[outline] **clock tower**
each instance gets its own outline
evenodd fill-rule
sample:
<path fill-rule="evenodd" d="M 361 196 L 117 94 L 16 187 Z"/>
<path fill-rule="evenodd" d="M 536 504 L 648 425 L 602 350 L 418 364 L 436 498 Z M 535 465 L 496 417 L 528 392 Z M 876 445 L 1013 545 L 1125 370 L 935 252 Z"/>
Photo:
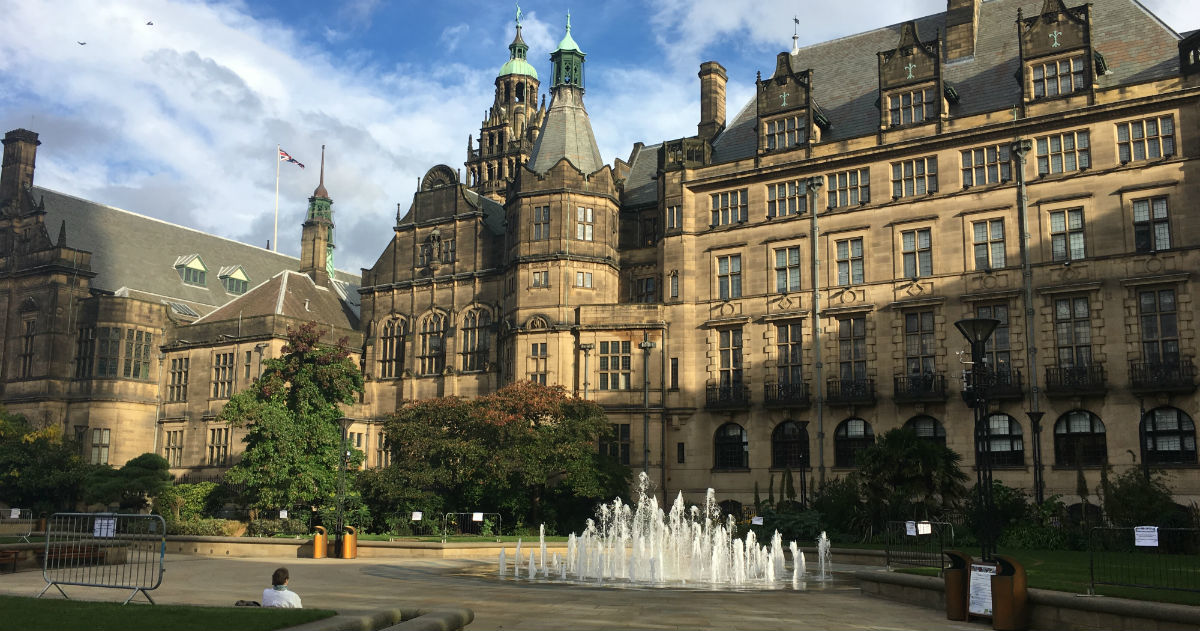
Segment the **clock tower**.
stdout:
<path fill-rule="evenodd" d="M 319 285 L 323 285 L 335 275 L 333 256 L 334 244 L 334 225 L 332 219 L 332 200 L 323 184 L 324 166 L 324 146 L 322 146 L 322 154 L 319 185 L 309 199 L 309 205 L 305 221 L 302 228 L 301 265 L 299 271 L 309 275 Z"/>

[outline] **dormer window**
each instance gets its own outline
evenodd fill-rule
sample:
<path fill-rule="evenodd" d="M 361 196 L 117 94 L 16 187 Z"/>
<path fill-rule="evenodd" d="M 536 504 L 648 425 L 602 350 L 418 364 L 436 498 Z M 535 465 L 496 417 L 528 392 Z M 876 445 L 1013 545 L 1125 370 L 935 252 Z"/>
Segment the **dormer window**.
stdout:
<path fill-rule="evenodd" d="M 889 115 L 889 126 L 894 127 L 924 122 L 937 117 L 939 101 L 933 86 L 911 90 L 904 90 L 888 95 Z"/>
<path fill-rule="evenodd" d="M 895 49 L 877 53 L 878 63 L 880 98 L 881 129 L 895 128 L 920 124 L 938 119 L 944 113 L 943 96 L 947 91 L 941 75 L 941 39 L 921 41 L 917 31 L 916 23 L 911 21 L 902 25 L 900 37 Z M 951 94 L 958 94 L 950 89 Z"/>
<path fill-rule="evenodd" d="M 184 256 L 178 258 L 175 264 L 175 267 L 180 276 L 181 280 L 186 284 L 201 287 L 206 287 L 206 275 L 207 269 L 198 254 L 193 254 Z"/>
<path fill-rule="evenodd" d="M 1060 96 L 1088 89 L 1083 53 L 1066 58 L 1031 64 L 1031 77 L 1033 98 L 1037 99 Z"/>
<path fill-rule="evenodd" d="M 228 293 L 238 295 L 244 294 L 248 290 L 249 280 L 241 266 L 222 267 L 219 273 L 219 278 L 223 287 Z"/>
<path fill-rule="evenodd" d="M 1017 24 L 1019 36 L 1020 55 L 1023 65 L 1021 84 L 1024 101 L 1047 100 L 1093 90 L 1094 70 L 1105 74 L 1108 70 L 1107 63 L 1091 49 L 1090 18 L 1090 3 L 1068 8 L 1062 0 L 1045 0 L 1039 13 L 1026 19 L 1019 8 Z M 1089 68 L 1089 64 L 1094 64 L 1097 69 Z"/>
<path fill-rule="evenodd" d="M 805 143 L 807 139 L 806 117 L 793 115 L 764 122 L 765 147 L 767 151 L 786 150 Z"/>

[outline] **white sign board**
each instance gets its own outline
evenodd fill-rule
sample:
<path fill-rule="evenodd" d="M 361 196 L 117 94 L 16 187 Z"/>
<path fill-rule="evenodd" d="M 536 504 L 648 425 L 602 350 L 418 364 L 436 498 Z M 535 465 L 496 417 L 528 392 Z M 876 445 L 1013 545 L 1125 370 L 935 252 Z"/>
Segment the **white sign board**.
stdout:
<path fill-rule="evenodd" d="M 279 511 L 279 518 L 282 519 L 288 519 L 288 510 L 284 509 Z"/>
<path fill-rule="evenodd" d="M 759 516 L 755 516 L 757 517 L 752 517 L 751 521 L 752 525 L 763 525 L 764 521 L 763 522 L 763 517 Z"/>
<path fill-rule="evenodd" d="M 1142 526 L 1134 528 L 1135 546 L 1144 547 L 1158 547 L 1158 527 L 1154 526 Z"/>
<path fill-rule="evenodd" d="M 917 534 L 922 535 L 928 535 L 932 533 L 932 528 L 931 523 L 926 521 L 922 521 L 917 524 Z"/>
<path fill-rule="evenodd" d="M 969 614 L 989 617 L 993 615 L 993 606 L 991 586 L 991 577 L 997 573 L 997 566 L 988 564 L 972 564 L 969 585 L 969 603 L 968 610 Z"/>
<path fill-rule="evenodd" d="M 483 513 L 481 512 L 475 512 L 472 517 L 472 521 L 475 522 L 482 522 L 483 520 Z"/>
<path fill-rule="evenodd" d="M 20 519 L 20 510 L 22 509 L 16 508 L 11 508 L 9 518 L 12 519 Z"/>
<path fill-rule="evenodd" d="M 412 514 L 411 521 L 422 521 L 423 517 L 422 511 L 413 511 Z"/>
<path fill-rule="evenodd" d="M 93 537 L 99 537 L 110 538 L 115 536 L 116 518 L 96 518 L 94 524 Z"/>
<path fill-rule="evenodd" d="M 906 521 L 905 524 L 906 532 L 906 536 L 917 536 L 917 523 L 914 521 Z"/>

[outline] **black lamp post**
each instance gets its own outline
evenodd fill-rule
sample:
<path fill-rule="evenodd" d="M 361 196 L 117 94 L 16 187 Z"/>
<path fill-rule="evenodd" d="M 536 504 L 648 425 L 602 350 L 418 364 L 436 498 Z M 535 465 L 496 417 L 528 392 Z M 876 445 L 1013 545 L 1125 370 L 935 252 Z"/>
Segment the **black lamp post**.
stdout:
<path fill-rule="evenodd" d="M 995 552 L 996 540 L 995 516 L 992 483 L 992 464 L 990 456 L 990 430 L 988 418 L 988 388 L 991 378 L 984 360 L 986 342 L 1000 322 L 995 319 L 981 318 L 969 318 L 955 322 L 956 327 L 970 343 L 972 364 L 963 397 L 968 406 L 974 411 L 974 440 L 978 498 L 976 521 L 982 556 L 986 560 L 990 560 Z"/>
<path fill-rule="evenodd" d="M 649 388 L 650 384 L 649 369 L 649 361 L 651 350 L 657 345 L 648 339 L 648 332 L 643 331 L 643 340 L 638 347 L 644 351 L 643 372 L 643 434 L 642 438 L 644 447 L 643 452 L 643 472 L 648 475 L 649 471 L 650 450 L 649 439 Z"/>
<path fill-rule="evenodd" d="M 1033 437 L 1033 453 L 1034 475 L 1035 497 L 1036 502 L 1040 506 L 1045 502 L 1044 489 L 1045 485 L 1044 480 L 1043 465 L 1041 449 L 1041 420 L 1044 415 L 1043 411 L 1028 411 L 1026 415 L 1030 418 Z"/>
<path fill-rule="evenodd" d="M 341 432 L 337 501 L 336 524 L 336 548 L 338 555 L 342 557 L 343 548 L 345 481 L 348 456 L 348 429 L 355 419 L 343 417 L 338 419 Z"/>

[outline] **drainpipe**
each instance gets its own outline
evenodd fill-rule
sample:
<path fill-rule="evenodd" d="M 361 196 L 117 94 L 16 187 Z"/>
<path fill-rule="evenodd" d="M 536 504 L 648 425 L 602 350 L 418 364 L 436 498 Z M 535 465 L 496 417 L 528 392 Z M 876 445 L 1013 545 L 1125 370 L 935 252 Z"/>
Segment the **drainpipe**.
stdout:
<path fill-rule="evenodd" d="M 1040 505 L 1044 500 L 1044 488 L 1043 465 L 1041 455 L 1041 418 L 1044 413 L 1040 411 L 1035 322 L 1035 308 L 1033 296 L 1032 273 L 1028 242 L 1030 237 L 1028 210 L 1028 200 L 1025 176 L 1026 156 L 1032 149 L 1032 140 L 1018 138 L 1011 146 L 1012 152 L 1017 158 L 1016 172 L 1020 254 L 1022 269 L 1023 291 L 1023 305 L 1025 318 L 1026 352 L 1026 362 L 1029 372 L 1030 387 L 1028 397 L 1028 415 L 1031 421 L 1033 441 L 1035 501 Z"/>
<path fill-rule="evenodd" d="M 820 175 L 806 179 L 806 194 L 810 196 L 809 210 L 810 214 L 810 243 L 812 307 L 812 333 L 815 364 L 814 387 L 816 398 L 815 404 L 817 424 L 818 468 L 819 481 L 823 487 L 825 480 L 825 461 L 824 452 L 825 436 L 823 418 L 824 407 L 823 366 L 821 336 L 819 275 L 819 259 L 817 211 L 818 191 L 824 182 Z"/>

